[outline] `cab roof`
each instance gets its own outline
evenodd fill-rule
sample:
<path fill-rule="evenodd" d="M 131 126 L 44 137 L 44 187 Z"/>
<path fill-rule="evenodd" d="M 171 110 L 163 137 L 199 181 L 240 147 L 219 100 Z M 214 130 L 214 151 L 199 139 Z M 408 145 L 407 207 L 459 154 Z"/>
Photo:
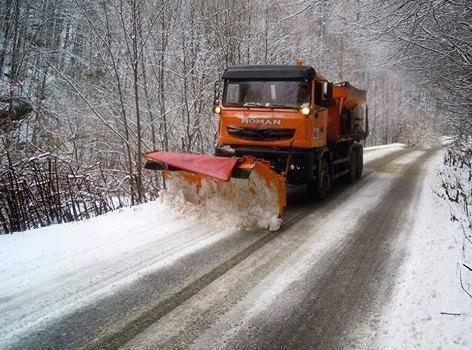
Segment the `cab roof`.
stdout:
<path fill-rule="evenodd" d="M 301 65 L 245 65 L 243 66 L 236 66 L 228 67 L 224 72 L 222 78 L 225 79 L 233 79 L 237 80 L 252 79 L 268 80 L 275 79 L 311 79 L 317 75 L 313 67 Z"/>

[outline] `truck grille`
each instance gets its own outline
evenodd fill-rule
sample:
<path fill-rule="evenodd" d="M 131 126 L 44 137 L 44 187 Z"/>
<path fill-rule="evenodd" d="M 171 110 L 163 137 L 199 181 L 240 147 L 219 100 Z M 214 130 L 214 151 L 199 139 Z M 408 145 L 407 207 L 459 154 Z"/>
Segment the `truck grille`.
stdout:
<path fill-rule="evenodd" d="M 228 130 L 229 135 L 240 138 L 244 139 L 253 140 L 276 140 L 289 139 L 293 138 L 295 133 L 295 129 L 262 129 L 244 128 L 232 126 L 228 126 L 227 130 Z"/>

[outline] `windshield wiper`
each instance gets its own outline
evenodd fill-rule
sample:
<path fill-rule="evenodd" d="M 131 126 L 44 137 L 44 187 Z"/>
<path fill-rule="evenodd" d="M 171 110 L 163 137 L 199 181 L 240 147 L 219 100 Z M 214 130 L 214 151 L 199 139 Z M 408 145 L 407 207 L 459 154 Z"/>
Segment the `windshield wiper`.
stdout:
<path fill-rule="evenodd" d="M 273 109 L 274 108 L 296 108 L 298 107 L 285 105 L 279 104 L 270 104 L 269 107 Z"/>
<path fill-rule="evenodd" d="M 265 105 L 259 102 L 247 102 L 242 105 L 245 107 L 264 107 Z"/>
<path fill-rule="evenodd" d="M 299 108 L 296 106 L 292 106 L 280 104 L 275 104 L 255 102 L 247 102 L 243 104 L 243 107 L 248 107 L 246 108 L 253 107 L 261 107 L 274 109 L 275 108 L 291 108 L 295 109 Z"/>

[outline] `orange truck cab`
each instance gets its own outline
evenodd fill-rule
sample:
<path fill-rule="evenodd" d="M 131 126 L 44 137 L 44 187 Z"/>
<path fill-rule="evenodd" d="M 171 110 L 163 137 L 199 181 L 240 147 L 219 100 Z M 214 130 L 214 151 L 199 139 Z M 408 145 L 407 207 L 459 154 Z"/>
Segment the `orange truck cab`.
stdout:
<path fill-rule="evenodd" d="M 217 141 L 214 155 L 225 156 L 243 156 L 248 155 L 270 161 L 272 170 L 285 175 L 289 184 L 307 184 L 310 191 L 323 198 L 329 191 L 333 178 L 344 177 L 352 181 L 362 175 L 363 157 L 362 141 L 368 136 L 368 122 L 364 105 L 366 100 L 366 93 L 352 86 L 348 83 L 334 84 L 315 72 L 313 67 L 301 65 L 253 65 L 228 67 L 222 75 L 223 88 L 219 81 L 216 85 L 213 110 L 219 117 Z"/>

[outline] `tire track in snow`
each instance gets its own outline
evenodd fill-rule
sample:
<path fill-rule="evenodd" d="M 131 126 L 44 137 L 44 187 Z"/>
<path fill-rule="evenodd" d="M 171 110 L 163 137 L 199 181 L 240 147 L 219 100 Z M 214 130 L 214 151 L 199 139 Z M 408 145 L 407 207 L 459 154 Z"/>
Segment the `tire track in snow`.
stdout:
<path fill-rule="evenodd" d="M 314 277 L 307 272 L 313 265 L 318 275 L 337 261 L 329 256 L 333 250 L 343 246 L 350 234 L 351 227 L 355 226 L 359 216 L 374 205 L 384 200 L 388 190 L 395 183 L 396 177 L 381 175 L 383 169 L 379 168 L 380 179 L 376 176 L 365 186 L 356 183 L 344 187 L 340 196 L 336 196 L 296 222 L 296 226 L 274 240 L 206 288 L 202 292 L 185 302 L 174 311 L 124 346 L 131 349 L 138 347 L 174 349 L 186 349 L 195 341 L 194 348 L 218 349 L 233 345 L 232 340 L 238 330 L 245 327 L 249 318 L 274 298 L 284 305 L 288 299 L 280 296 L 284 288 L 293 289 L 293 298 L 297 299 L 297 289 L 290 287 L 289 281 L 294 280 L 308 281 Z M 404 170 L 424 152 L 416 152 L 399 161 L 399 168 Z M 284 320 L 288 317 L 283 311 L 274 316 L 272 305 L 268 310 L 268 316 Z M 241 348 L 246 348 L 256 342 L 254 337 L 245 342 Z M 257 329 L 264 321 L 251 324 L 248 331 Z M 359 198 L 369 200 L 363 208 Z M 369 169 L 367 177 L 373 172 Z M 340 234 L 335 232 L 341 230 Z"/>
<path fill-rule="evenodd" d="M 294 283 L 288 291 L 279 296 L 280 300 L 293 300 L 290 295 L 295 289 L 298 300 L 287 310 L 275 304 L 269 311 L 271 315 L 266 314 L 258 317 L 251 321 L 250 332 L 245 330 L 239 333 L 228 347 L 240 350 L 248 347 L 262 349 L 285 348 L 303 348 L 336 349 L 354 347 L 359 344 L 359 338 L 364 340 L 373 334 L 356 334 L 357 330 L 375 323 L 376 318 L 387 301 L 405 251 L 401 238 L 408 220 L 409 208 L 417 194 L 415 188 L 420 185 L 425 171 L 424 165 L 435 153 L 435 149 L 424 153 L 415 163 L 408 167 L 404 175 L 398 178 L 385 196 L 384 200 L 374 209 L 362 215 L 353 231 L 352 236 L 341 249 L 330 253 L 329 258 L 332 262 L 320 276 Z M 319 276 L 319 267 L 315 267 L 307 276 Z M 273 315 L 285 315 L 284 319 L 279 319 Z"/>
<path fill-rule="evenodd" d="M 367 170 L 365 175 L 360 181 L 348 186 L 340 185 L 335 194 L 322 203 L 310 200 L 308 206 L 306 197 L 299 203 L 295 200 L 289 198 L 289 207 L 284 225 L 282 230 L 265 234 L 256 233 L 258 239 L 254 241 L 254 233 L 244 233 L 225 239 L 186 257 L 174 265 L 158 273 L 146 276 L 124 290 L 69 315 L 28 336 L 17 344 L 21 348 L 36 348 L 40 344 L 50 347 L 61 347 L 66 345 L 83 346 L 88 344 L 92 347 L 116 347 L 124 344 L 149 326 L 154 323 L 254 253 L 288 230 L 302 218 L 320 206 L 337 206 L 346 197 L 350 196 L 368 182 L 372 172 Z M 409 152 L 409 150 L 402 150 L 366 163 L 369 168 L 376 168 L 392 161 Z M 167 281 L 174 285 L 163 289 L 160 284 Z M 129 309 L 135 313 L 129 318 Z M 207 259 L 212 256 L 216 259 Z M 116 314 L 121 309 L 121 314 Z"/>
<path fill-rule="evenodd" d="M 143 330 L 147 328 L 214 281 L 228 271 L 251 255 L 288 230 L 302 218 L 315 209 L 321 206 L 327 206 L 331 204 L 335 206 L 343 201 L 343 197 L 348 197 L 361 188 L 368 182 L 372 172 L 370 171 L 357 182 L 349 185 L 339 184 L 335 195 L 322 202 L 317 201 L 303 196 L 303 202 L 305 206 L 296 210 L 289 210 L 281 230 L 268 233 L 259 240 L 232 258 L 228 260 L 196 281 L 161 303 L 140 317 L 134 320 L 130 328 L 130 323 L 121 330 L 107 336 L 97 343 L 94 343 L 90 348 L 116 348 L 125 344 Z M 378 168 L 399 158 L 412 151 L 403 149 L 403 150 L 392 153 L 383 158 L 376 159 L 366 164 L 371 168 Z M 306 206 L 307 200 L 310 204 Z"/>

